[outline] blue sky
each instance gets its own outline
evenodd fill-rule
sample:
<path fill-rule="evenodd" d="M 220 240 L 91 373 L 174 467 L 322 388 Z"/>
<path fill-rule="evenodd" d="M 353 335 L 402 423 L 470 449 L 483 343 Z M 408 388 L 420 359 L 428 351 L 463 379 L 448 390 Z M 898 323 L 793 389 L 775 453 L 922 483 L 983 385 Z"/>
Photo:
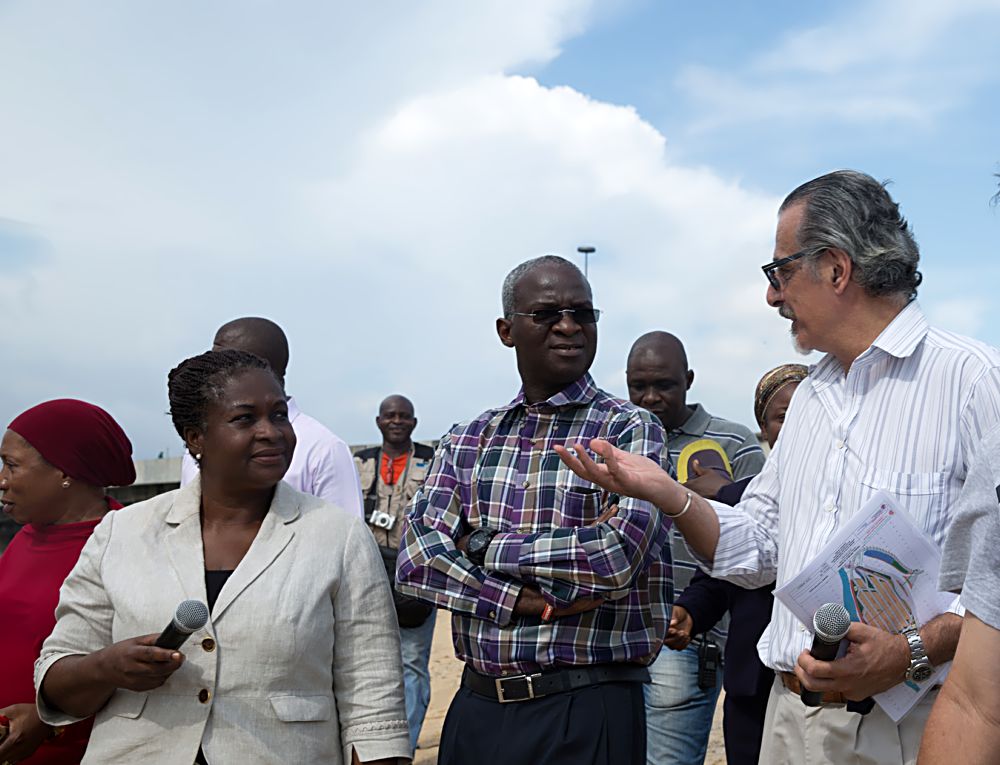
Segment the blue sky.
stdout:
<path fill-rule="evenodd" d="M 717 413 L 750 424 L 754 382 L 769 367 L 795 358 L 784 322 L 766 306 L 760 265 L 771 257 L 776 208 L 789 189 L 831 168 L 854 167 L 886 180 L 913 226 L 923 251 L 921 302 L 935 323 L 1000 345 L 1000 319 L 995 299 L 1000 211 L 990 205 L 1000 161 L 1000 46 L 1000 0 L 759 4 L 510 0 L 471 3 L 395 0 L 360 4 L 308 2 L 57 2 L 45 5 L 18 0 L 0 4 L 0 295 L 5 311 L 0 411 L 8 417 L 45 398 L 74 395 L 105 405 L 124 423 L 141 458 L 180 448 L 166 417 L 165 373 L 184 357 L 206 349 L 217 325 L 238 315 L 267 315 L 284 325 L 293 345 L 288 385 L 303 407 L 349 441 L 374 441 L 374 411 L 384 394 L 403 391 L 416 401 L 422 439 L 515 395 L 517 382 L 512 355 L 494 337 L 501 279 L 519 261 L 550 251 L 572 256 L 584 241 L 600 248 L 590 264 L 596 301 L 604 311 L 595 377 L 603 387 L 624 393 L 624 356 L 635 337 L 651 329 L 673 330 L 686 341 L 697 376 L 692 396 Z"/>

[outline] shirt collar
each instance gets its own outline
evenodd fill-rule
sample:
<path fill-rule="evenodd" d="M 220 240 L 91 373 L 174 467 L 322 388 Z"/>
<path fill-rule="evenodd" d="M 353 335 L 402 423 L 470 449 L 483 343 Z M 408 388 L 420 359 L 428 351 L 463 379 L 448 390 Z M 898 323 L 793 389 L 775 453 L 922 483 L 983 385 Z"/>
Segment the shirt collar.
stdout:
<path fill-rule="evenodd" d="M 295 421 L 301 412 L 294 400 L 292 396 L 287 396 L 288 419 L 290 423 Z"/>
<path fill-rule="evenodd" d="M 711 416 L 700 403 L 692 404 L 694 410 L 686 421 L 678 428 L 674 429 L 671 433 L 684 433 L 689 435 L 700 436 L 704 434 L 711 421 Z"/>
<path fill-rule="evenodd" d="M 598 395 L 598 389 L 593 379 L 588 372 L 565 388 L 544 401 L 530 404 L 525 401 L 523 386 L 518 394 L 504 409 L 510 410 L 519 406 L 542 411 L 589 404 Z"/>
<path fill-rule="evenodd" d="M 872 349 L 877 349 L 895 358 L 902 359 L 911 356 L 929 332 L 929 324 L 925 315 L 916 300 L 912 300 L 892 320 L 865 351 L 856 359 L 855 363 L 872 357 Z M 843 375 L 843 369 L 837 359 L 831 354 L 826 354 L 819 362 L 810 368 L 809 377 L 815 389 L 831 382 Z"/>

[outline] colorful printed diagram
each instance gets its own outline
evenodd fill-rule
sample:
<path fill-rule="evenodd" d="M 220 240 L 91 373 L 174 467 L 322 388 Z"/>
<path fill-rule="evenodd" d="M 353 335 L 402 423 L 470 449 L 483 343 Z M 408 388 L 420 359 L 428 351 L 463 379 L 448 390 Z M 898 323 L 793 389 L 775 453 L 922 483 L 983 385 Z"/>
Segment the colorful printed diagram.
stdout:
<path fill-rule="evenodd" d="M 864 548 L 859 550 L 851 562 L 839 568 L 843 592 L 843 602 L 852 619 L 895 634 L 917 626 L 913 593 L 914 584 L 923 572 L 919 569 L 910 569 L 888 551 L 877 548 Z M 920 690 L 916 683 L 906 682 L 914 690 Z"/>

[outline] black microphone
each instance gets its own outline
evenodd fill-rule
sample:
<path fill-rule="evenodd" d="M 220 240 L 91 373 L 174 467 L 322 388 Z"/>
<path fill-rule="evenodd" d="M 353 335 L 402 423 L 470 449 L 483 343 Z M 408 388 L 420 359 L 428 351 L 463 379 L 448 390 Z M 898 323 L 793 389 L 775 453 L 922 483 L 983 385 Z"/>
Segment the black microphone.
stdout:
<path fill-rule="evenodd" d="M 810 653 L 814 658 L 824 661 L 831 661 L 836 658 L 841 642 L 847 633 L 851 623 L 850 615 L 842 604 L 830 602 L 823 605 L 815 612 L 813 621 L 814 637 Z M 805 706 L 816 707 L 821 705 L 823 692 L 807 690 L 803 685 L 800 690 L 800 698 Z"/>
<path fill-rule="evenodd" d="M 207 622 L 209 615 L 208 607 L 200 601 L 194 600 L 185 600 L 177 607 L 173 620 L 156 640 L 155 645 L 158 647 L 176 650 L 196 631 L 202 628 Z"/>

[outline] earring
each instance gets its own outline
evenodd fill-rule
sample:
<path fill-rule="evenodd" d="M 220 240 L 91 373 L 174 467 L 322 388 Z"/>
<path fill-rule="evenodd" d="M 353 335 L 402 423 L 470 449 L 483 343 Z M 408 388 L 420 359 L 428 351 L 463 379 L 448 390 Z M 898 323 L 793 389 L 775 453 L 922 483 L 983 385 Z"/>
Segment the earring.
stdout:
<path fill-rule="evenodd" d="M 197 452 L 194 456 L 195 460 L 200 463 L 202 459 L 202 454 Z"/>
<path fill-rule="evenodd" d="M 67 479 L 62 482 L 62 488 L 67 489 L 69 488 L 71 484 L 69 480 Z"/>

